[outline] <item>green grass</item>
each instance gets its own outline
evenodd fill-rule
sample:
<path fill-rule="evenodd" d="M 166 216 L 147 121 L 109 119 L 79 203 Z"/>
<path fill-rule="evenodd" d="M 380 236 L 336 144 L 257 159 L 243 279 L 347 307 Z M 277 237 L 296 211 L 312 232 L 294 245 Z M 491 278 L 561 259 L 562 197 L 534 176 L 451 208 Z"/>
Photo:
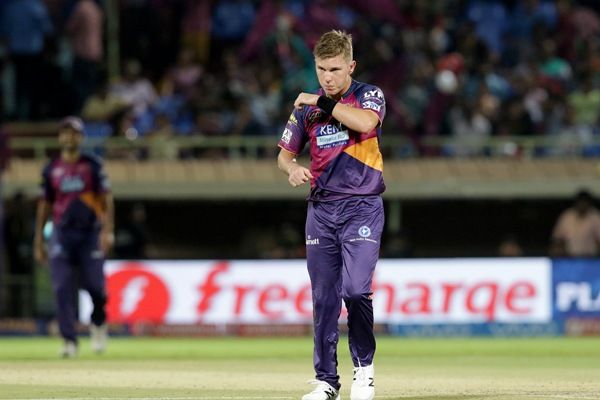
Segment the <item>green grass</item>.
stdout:
<path fill-rule="evenodd" d="M 305 382 L 312 377 L 312 342 L 310 338 L 265 338 L 247 339 L 231 338 L 165 339 L 143 338 L 112 338 L 107 354 L 99 356 L 92 353 L 86 340 L 82 340 L 80 357 L 70 360 L 57 359 L 59 340 L 55 338 L 1 338 L 0 343 L 0 399 L 162 399 L 181 400 L 204 399 L 298 399 L 311 388 Z M 600 399 L 600 338 L 559 339 L 410 339 L 379 337 L 376 364 L 377 399 L 446 400 L 467 399 L 497 400 Z M 351 367 L 345 338 L 341 338 L 339 350 L 342 399 L 348 400 L 351 380 Z"/>

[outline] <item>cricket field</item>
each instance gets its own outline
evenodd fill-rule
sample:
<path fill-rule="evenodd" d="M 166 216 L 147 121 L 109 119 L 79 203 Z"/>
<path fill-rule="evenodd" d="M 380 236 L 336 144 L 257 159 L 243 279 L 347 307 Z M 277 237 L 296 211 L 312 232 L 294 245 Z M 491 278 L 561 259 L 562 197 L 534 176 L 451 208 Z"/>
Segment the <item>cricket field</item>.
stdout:
<path fill-rule="evenodd" d="M 313 388 L 305 382 L 313 378 L 312 361 L 312 339 L 308 337 L 280 338 L 111 338 L 107 352 L 99 356 L 91 352 L 88 339 L 81 339 L 79 357 L 75 359 L 58 359 L 59 342 L 58 338 L 0 338 L 0 399 L 96 399 L 169 400 L 298 399 Z M 544 400 L 562 399 L 585 400 L 600 399 L 600 338 L 442 338 L 438 339 L 379 337 L 375 365 L 376 399 L 397 400 Z M 348 400 L 352 371 L 346 337 L 341 337 L 338 353 L 342 400 Z"/>

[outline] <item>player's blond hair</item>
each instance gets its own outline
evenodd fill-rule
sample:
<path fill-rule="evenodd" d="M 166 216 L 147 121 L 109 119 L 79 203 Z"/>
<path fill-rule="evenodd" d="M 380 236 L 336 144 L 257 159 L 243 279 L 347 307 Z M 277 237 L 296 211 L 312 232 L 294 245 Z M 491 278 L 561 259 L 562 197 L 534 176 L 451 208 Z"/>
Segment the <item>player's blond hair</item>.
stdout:
<path fill-rule="evenodd" d="M 349 62 L 353 60 L 353 55 L 352 36 L 344 31 L 336 30 L 331 30 L 331 31 L 324 33 L 316 44 L 313 53 L 316 58 L 325 59 L 335 57 L 339 55 L 342 55 L 345 61 Z"/>

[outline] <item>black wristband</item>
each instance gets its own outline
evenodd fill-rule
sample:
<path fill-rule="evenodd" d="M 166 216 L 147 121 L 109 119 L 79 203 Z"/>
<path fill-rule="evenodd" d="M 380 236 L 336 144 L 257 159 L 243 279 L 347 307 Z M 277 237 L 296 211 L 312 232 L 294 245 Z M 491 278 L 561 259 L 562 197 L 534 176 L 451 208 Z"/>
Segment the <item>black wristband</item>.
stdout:
<path fill-rule="evenodd" d="M 331 115 L 337 103 L 336 101 L 324 95 L 318 97 L 317 104 L 317 106 L 328 114 Z"/>

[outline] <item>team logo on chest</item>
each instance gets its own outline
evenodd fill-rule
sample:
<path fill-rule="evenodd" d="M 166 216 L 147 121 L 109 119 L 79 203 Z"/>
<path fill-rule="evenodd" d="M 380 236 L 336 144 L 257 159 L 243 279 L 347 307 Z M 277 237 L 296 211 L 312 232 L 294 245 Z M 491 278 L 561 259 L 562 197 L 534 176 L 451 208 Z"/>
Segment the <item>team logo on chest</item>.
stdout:
<path fill-rule="evenodd" d="M 317 109 L 313 111 L 309 114 L 307 120 L 308 118 L 309 123 L 313 123 L 317 122 L 322 119 L 325 115 L 322 111 Z"/>
<path fill-rule="evenodd" d="M 60 182 L 60 189 L 62 193 L 67 193 L 78 192 L 82 191 L 85 187 L 85 183 L 81 177 L 77 176 L 64 176 Z"/>

